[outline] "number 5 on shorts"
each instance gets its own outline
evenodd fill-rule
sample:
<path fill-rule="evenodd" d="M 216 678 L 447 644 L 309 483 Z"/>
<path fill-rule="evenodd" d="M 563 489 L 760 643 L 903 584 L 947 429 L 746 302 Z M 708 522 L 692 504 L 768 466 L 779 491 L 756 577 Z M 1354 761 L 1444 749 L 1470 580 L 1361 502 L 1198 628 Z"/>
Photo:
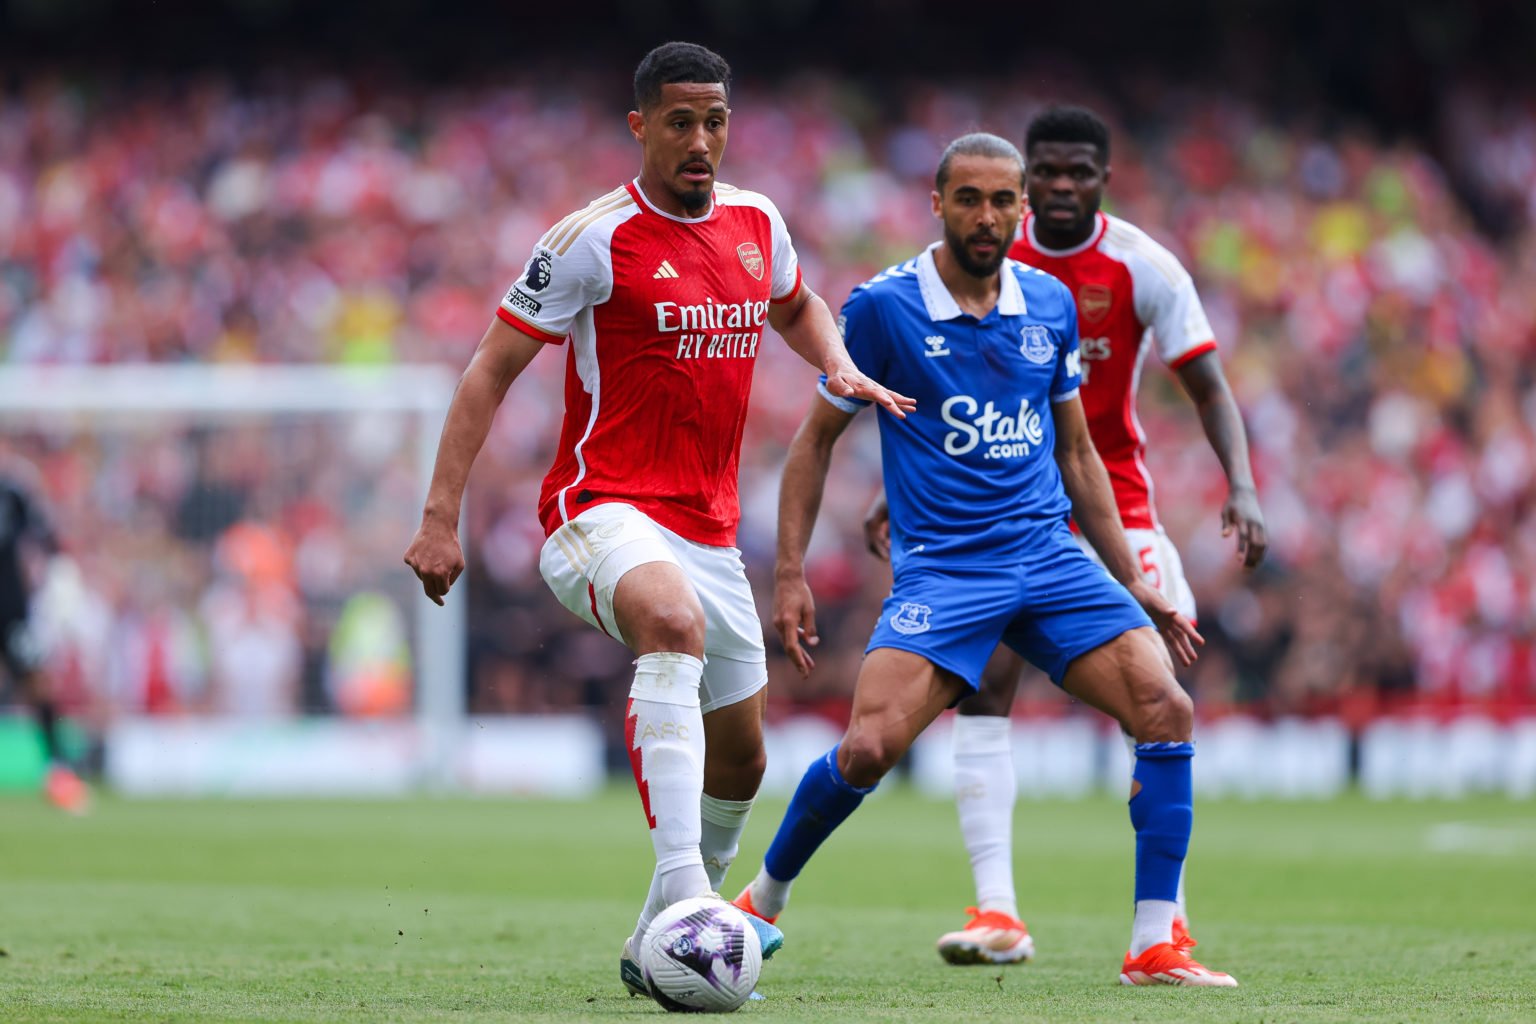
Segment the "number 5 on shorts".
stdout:
<path fill-rule="evenodd" d="M 1155 559 L 1155 548 L 1151 546 L 1141 547 L 1138 553 L 1140 566 L 1144 578 L 1152 586 L 1158 590 L 1162 590 L 1162 576 L 1161 571 Z"/>

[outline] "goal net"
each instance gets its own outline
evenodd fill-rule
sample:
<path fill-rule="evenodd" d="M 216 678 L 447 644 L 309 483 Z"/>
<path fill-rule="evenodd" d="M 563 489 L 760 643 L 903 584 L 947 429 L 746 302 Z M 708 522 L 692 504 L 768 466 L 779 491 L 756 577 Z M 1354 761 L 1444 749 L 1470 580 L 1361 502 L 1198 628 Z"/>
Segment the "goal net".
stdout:
<path fill-rule="evenodd" d="M 108 769 L 128 788 L 174 789 L 178 773 L 225 773 L 226 781 L 265 760 L 265 782 L 305 768 L 306 748 L 326 749 L 325 759 L 359 761 L 325 771 L 383 772 L 396 781 L 428 782 L 446 775 L 451 746 L 464 721 L 464 600 L 440 608 L 424 600 L 401 556 L 417 522 L 454 376 L 442 366 L 306 367 L 115 366 L 0 369 L 0 447 L 33 462 L 66 556 L 42 569 L 33 615 L 53 683 L 73 717 L 104 738 Z M 218 786 L 204 778 L 184 781 L 189 791 Z M 209 763 L 207 746 L 227 745 Z"/>

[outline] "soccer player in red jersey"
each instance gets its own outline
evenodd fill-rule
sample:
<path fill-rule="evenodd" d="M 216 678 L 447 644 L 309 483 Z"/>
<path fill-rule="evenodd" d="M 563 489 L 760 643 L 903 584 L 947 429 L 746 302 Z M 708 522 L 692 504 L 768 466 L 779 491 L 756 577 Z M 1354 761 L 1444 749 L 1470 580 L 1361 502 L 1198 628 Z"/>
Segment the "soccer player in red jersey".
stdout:
<path fill-rule="evenodd" d="M 1213 334 L 1189 274 L 1170 252 L 1135 226 L 1099 210 L 1110 177 L 1108 128 L 1095 114 L 1082 108 L 1058 107 L 1045 110 L 1030 123 L 1026 137 L 1028 211 L 1009 256 L 1063 280 L 1077 301 L 1083 376 L 1081 397 L 1092 439 L 1109 473 L 1128 544 L 1146 577 L 1192 622 L 1197 611 L 1177 553 L 1156 519 L 1151 478 L 1143 462 L 1145 438 L 1135 413 L 1135 397 L 1147 353 L 1153 350 L 1175 372 L 1198 411 L 1209 442 L 1225 471 L 1230 491 L 1221 512 L 1223 535 L 1235 534 L 1239 557 L 1250 570 L 1261 562 L 1267 543 L 1241 416 L 1222 371 Z M 1022 665 L 1019 656 L 999 646 L 979 692 L 959 705 L 953 735 L 957 805 L 979 900 L 966 927 L 939 938 L 940 955 L 956 964 L 1024 962 L 1034 954 L 1033 939 L 1018 915 L 1012 868 L 1012 815 L 1017 791 L 1008 719 Z M 888 558 L 889 536 L 882 496 L 866 524 L 871 550 Z M 1160 910 L 1173 916 L 1175 939 L 1190 944 L 1181 878 L 1178 902 Z M 1132 959 L 1153 942 L 1150 934 L 1132 941 Z M 1127 969 L 1133 982 L 1158 973 Z"/>
<path fill-rule="evenodd" d="M 539 563 L 547 583 L 568 610 L 629 646 L 638 658 L 626 716 L 626 740 L 657 860 L 651 890 L 621 962 L 621 977 L 632 992 L 645 993 L 630 946 L 665 905 L 716 891 L 734 855 L 765 766 L 761 727 L 767 674 L 763 634 L 734 540 L 739 516 L 737 465 L 753 369 L 764 325 L 771 325 L 793 350 L 826 374 L 833 392 L 878 403 L 899 417 L 915 406 L 862 375 L 847 354 L 826 304 L 802 283 L 796 255 L 779 211 L 766 197 L 715 181 L 727 139 L 729 67 L 717 53 L 678 41 L 650 51 L 635 71 L 636 108 L 627 120 L 643 156 L 639 176 L 557 223 L 540 239 L 520 279 L 511 286 L 462 377 L 448 413 L 420 527 L 404 557 L 439 605 L 465 566 L 456 530 L 465 481 L 508 386 L 540 351 L 568 341 L 564 424 L 553 465 L 544 481 L 537 511 L 548 535 Z M 766 957 L 783 941 L 776 930 L 763 937 Z"/>

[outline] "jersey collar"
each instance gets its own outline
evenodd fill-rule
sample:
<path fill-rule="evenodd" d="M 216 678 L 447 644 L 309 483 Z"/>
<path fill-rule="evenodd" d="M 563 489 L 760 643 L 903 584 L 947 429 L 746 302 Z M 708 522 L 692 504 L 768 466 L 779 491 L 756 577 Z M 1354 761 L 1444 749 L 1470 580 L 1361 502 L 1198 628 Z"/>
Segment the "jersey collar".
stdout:
<path fill-rule="evenodd" d="M 964 314 L 938 274 L 933 254 L 941 243 L 933 242 L 916 260 L 916 270 L 919 286 L 928 316 L 933 321 L 953 320 Z M 1000 272 L 1000 291 L 996 309 L 1001 316 L 1025 315 L 1027 310 L 1023 294 L 1016 275 L 1012 271 L 1014 260 L 1005 259 Z"/>
<path fill-rule="evenodd" d="M 1065 249 L 1051 249 L 1040 244 L 1035 233 L 1035 217 L 1032 212 L 1026 215 L 1024 230 L 1027 234 L 1028 244 L 1035 250 L 1045 256 L 1060 258 L 1073 256 L 1092 248 L 1098 244 L 1107 228 L 1107 215 L 1100 211 L 1096 216 L 1096 227 L 1087 240 L 1075 246 Z"/>
<path fill-rule="evenodd" d="M 672 221 L 685 224 L 698 224 L 707 221 L 714 215 L 717 205 L 713 190 L 711 194 L 711 203 L 708 211 L 700 216 L 691 218 L 681 217 L 665 212 L 654 205 L 646 195 L 640 185 L 638 176 L 630 184 L 633 193 L 644 207 L 651 212 Z"/>

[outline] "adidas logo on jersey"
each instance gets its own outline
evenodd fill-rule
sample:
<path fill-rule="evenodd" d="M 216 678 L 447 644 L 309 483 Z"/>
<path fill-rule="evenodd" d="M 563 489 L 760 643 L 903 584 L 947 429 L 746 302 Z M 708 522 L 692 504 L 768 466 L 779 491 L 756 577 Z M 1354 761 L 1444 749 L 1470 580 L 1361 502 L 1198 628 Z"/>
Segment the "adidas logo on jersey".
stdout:
<path fill-rule="evenodd" d="M 665 260 L 659 266 L 652 279 L 675 279 L 681 277 L 678 273 L 671 265 L 669 261 Z"/>

